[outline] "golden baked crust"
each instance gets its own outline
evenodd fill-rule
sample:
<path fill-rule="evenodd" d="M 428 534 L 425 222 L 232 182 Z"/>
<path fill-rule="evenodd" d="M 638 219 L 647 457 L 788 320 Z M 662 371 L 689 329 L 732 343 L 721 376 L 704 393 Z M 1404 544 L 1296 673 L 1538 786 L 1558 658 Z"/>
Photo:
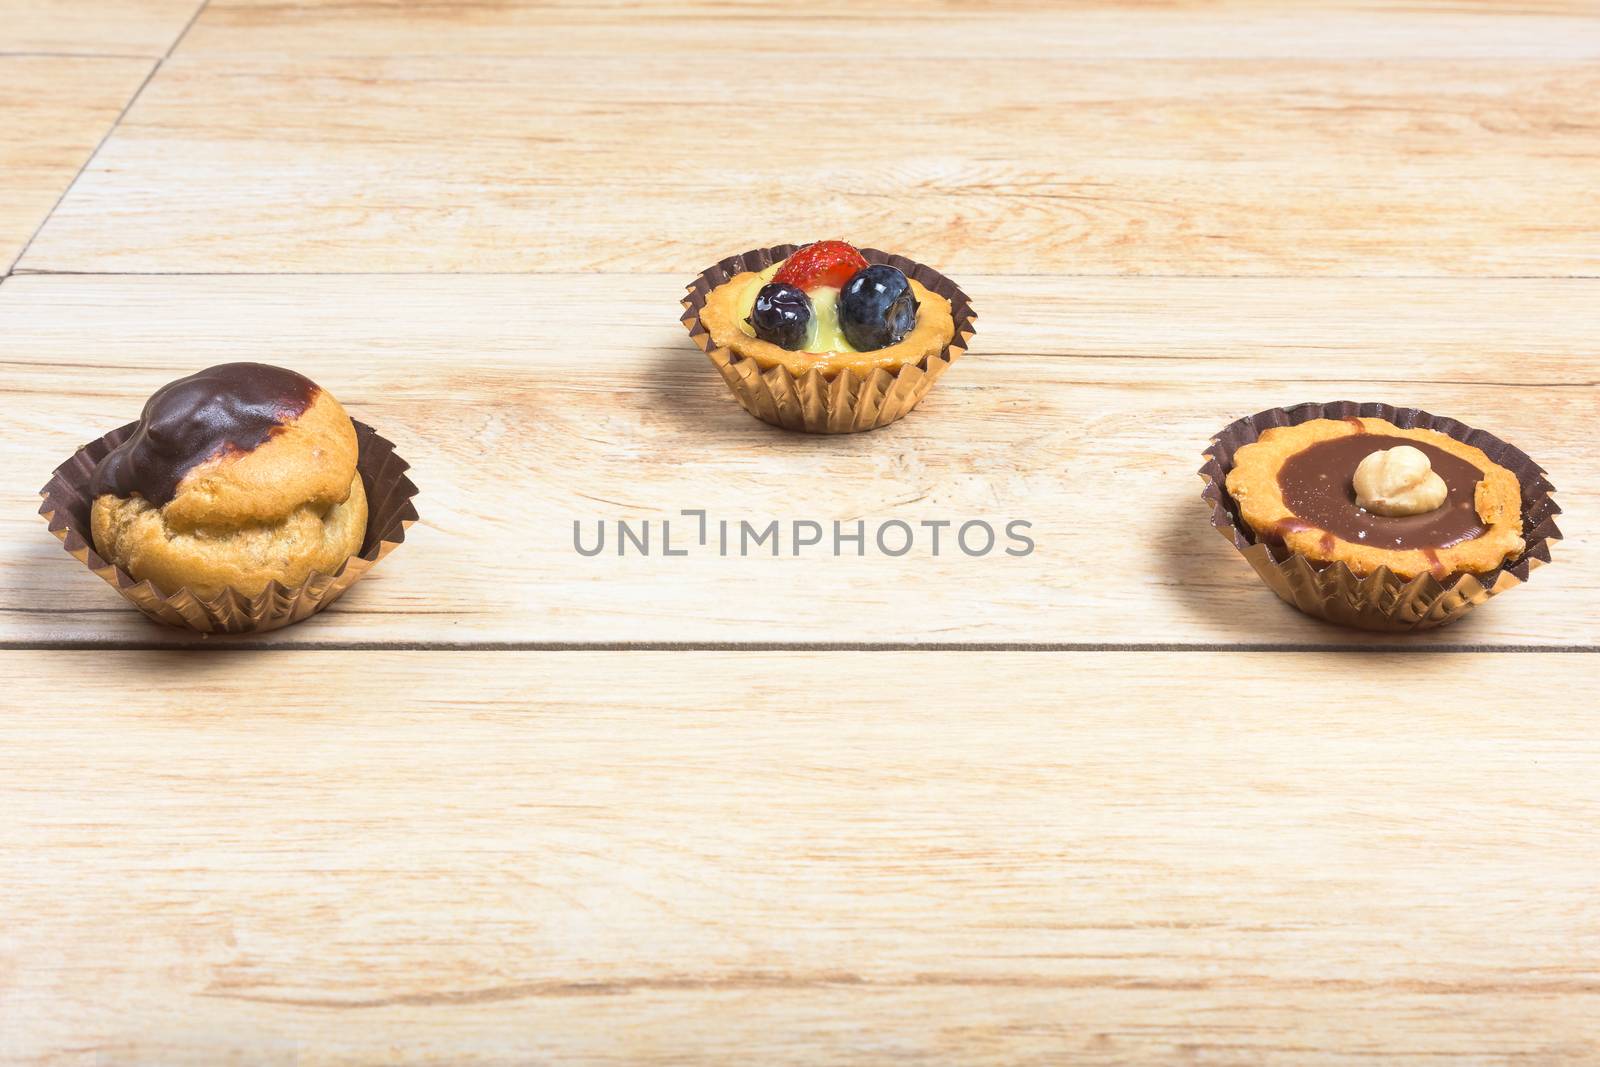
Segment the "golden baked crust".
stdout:
<path fill-rule="evenodd" d="M 1457 573 L 1484 574 L 1525 550 L 1522 534 L 1520 486 L 1514 473 L 1494 463 L 1481 450 L 1433 430 L 1398 427 L 1383 419 L 1365 417 L 1351 420 L 1315 419 L 1293 426 L 1268 428 L 1257 441 L 1238 450 L 1226 479 L 1227 490 L 1239 505 L 1241 517 L 1260 538 L 1280 538 L 1289 549 L 1318 562 L 1343 562 L 1357 575 L 1370 574 L 1382 566 L 1406 580 L 1430 573 L 1441 579 Z M 1480 536 L 1446 547 L 1431 549 L 1389 549 L 1350 541 L 1320 529 L 1286 529 L 1285 523 L 1296 518 L 1284 500 L 1278 476 L 1287 459 L 1318 443 L 1362 432 L 1422 441 L 1463 459 L 1485 473 L 1475 490 L 1474 506 L 1486 530 Z"/>
<path fill-rule="evenodd" d="M 274 580 L 293 590 L 315 571 L 332 574 L 362 547 L 367 523 L 367 499 L 358 473 L 345 485 L 346 499 L 327 508 L 306 502 L 271 522 L 238 526 L 173 528 L 161 510 L 139 496 L 122 499 L 106 493 L 94 501 L 91 514 L 93 538 L 100 554 L 139 580 L 148 580 L 168 595 L 186 587 L 201 597 L 215 597 L 230 587 L 247 596 L 256 596 Z"/>
<path fill-rule="evenodd" d="M 710 291 L 699 317 L 717 347 L 726 347 L 742 357 L 753 359 L 764 368 L 781 366 L 797 378 L 815 369 L 830 379 L 849 369 L 863 379 L 879 368 L 893 370 L 939 354 L 954 338 L 954 323 L 950 302 L 913 279 L 908 279 L 918 303 L 917 321 L 911 332 L 896 345 L 865 352 L 822 352 L 790 351 L 747 334 L 740 328 L 740 297 L 758 276 L 753 272 L 742 272 Z"/>
<path fill-rule="evenodd" d="M 346 499 L 358 457 L 358 442 L 352 422 L 340 403 L 329 392 L 319 389 L 308 408 L 246 454 L 231 453 L 211 458 L 191 469 L 179 482 L 177 494 L 163 509 L 167 526 L 183 532 L 201 527 L 230 527 L 278 521 L 307 503 L 324 510 Z"/>
<path fill-rule="evenodd" d="M 293 589 L 315 571 L 331 574 L 360 549 L 366 533 L 367 503 L 357 464 L 359 446 L 353 425 L 336 398 L 319 389 L 306 409 L 249 452 L 224 452 L 197 465 L 182 476 L 173 498 L 160 508 L 136 493 L 126 498 L 105 492 L 92 502 L 91 531 L 98 553 L 139 580 L 149 580 L 168 595 L 186 587 L 203 597 L 213 597 L 230 587 L 254 597 L 275 580 Z"/>

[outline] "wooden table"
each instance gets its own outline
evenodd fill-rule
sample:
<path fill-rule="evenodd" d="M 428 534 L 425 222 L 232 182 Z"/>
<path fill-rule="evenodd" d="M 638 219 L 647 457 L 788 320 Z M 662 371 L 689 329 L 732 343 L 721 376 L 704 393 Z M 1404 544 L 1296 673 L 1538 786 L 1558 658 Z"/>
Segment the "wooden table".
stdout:
<path fill-rule="evenodd" d="M 1600 1063 L 1600 500 L 1593 468 L 1600 384 L 1600 11 L 1591 2 L 1378 4 L 945 2 L 766 5 L 284 0 L 0 0 L 0 390 L 5 402 L 0 563 L 0 1061 L 26 1063 L 1520 1063 Z M 275 635 L 201 641 L 145 623 L 47 536 L 33 492 L 77 445 L 128 419 L 157 384 L 231 358 L 273 360 L 310 373 L 399 445 L 424 493 L 407 543 L 326 615 Z M 1206 523 L 1194 472 L 1209 434 L 1237 416 L 1279 404 L 1340 397 L 1414 404 L 1497 431 L 1548 467 L 1565 511 L 1555 565 L 1452 629 L 1394 640 L 1330 629 L 1280 605 Z M 978 341 L 916 414 L 883 432 L 834 439 L 785 434 L 746 417 L 676 321 L 683 284 L 725 253 L 825 235 L 903 251 L 960 280 L 980 312 Z M 572 523 L 672 520 L 685 508 L 738 522 L 1029 521 L 1032 555 L 690 556 L 575 554 Z"/>

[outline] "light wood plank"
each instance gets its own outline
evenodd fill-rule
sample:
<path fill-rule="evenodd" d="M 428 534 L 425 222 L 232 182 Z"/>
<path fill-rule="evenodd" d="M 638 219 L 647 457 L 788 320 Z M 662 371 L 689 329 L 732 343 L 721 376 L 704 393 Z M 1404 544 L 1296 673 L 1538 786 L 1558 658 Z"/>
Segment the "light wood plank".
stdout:
<path fill-rule="evenodd" d="M 158 58 L 164 55 L 200 7 L 200 0 L 0 0 L 0 53 L 9 52 L 140 56 Z"/>
<path fill-rule="evenodd" d="M 96 59 L 0 55 L 0 164 L 4 193 L 0 198 L 0 277 L 9 269 L 148 74 L 152 64 L 142 59 Z"/>
<path fill-rule="evenodd" d="M 1137 4 L 928 0 L 909 12 L 904 4 L 873 0 L 814 0 L 801 11 L 783 3 L 655 3 L 615 2 L 419 4 L 398 0 L 354 4 L 343 0 L 212 0 L 185 45 L 185 52 L 282 52 L 294 54 L 382 55 L 417 54 L 717 56 L 758 63 L 770 55 L 788 53 L 876 61 L 913 50 L 939 58 L 1214 58 L 1592 58 L 1600 55 L 1600 23 L 1588 2 L 1496 3 L 1298 3 L 1291 5 L 1258 2 Z"/>
<path fill-rule="evenodd" d="M 8 339 L 2 394 L 11 419 L 0 435 L 15 468 L 0 514 L 0 637 L 10 640 L 188 640 L 146 623 L 61 550 L 34 515 L 31 493 L 77 445 L 135 416 L 146 394 L 167 380 L 225 358 L 280 361 L 317 377 L 413 461 L 423 517 L 404 547 L 330 612 L 269 641 L 618 642 L 622 641 L 1351 643 L 1375 639 L 1313 622 L 1279 603 L 1207 523 L 1195 471 L 1209 436 L 1236 417 L 1278 404 L 1350 398 L 1414 404 L 1482 426 L 1518 444 L 1549 468 L 1565 513 L 1554 565 L 1461 624 L 1405 643 L 1600 645 L 1600 496 L 1591 477 L 1597 381 L 1592 326 L 1600 280 L 1175 280 L 964 277 L 981 315 L 977 345 L 909 419 L 872 434 L 819 439 L 772 429 L 746 416 L 675 320 L 681 276 L 14 278 L 0 289 L 0 334 Z M 696 525 L 680 509 L 706 508 L 714 520 L 849 522 L 1028 519 L 1038 549 L 1028 558 L 967 558 L 945 544 L 936 558 L 925 535 L 904 559 L 813 556 L 754 556 L 662 558 L 658 524 L 649 558 L 612 554 L 586 559 L 573 552 L 572 523 L 608 520 L 673 520 L 680 550 Z"/>
<path fill-rule="evenodd" d="M 762 64 L 692 63 L 680 58 L 181 58 L 165 66 L 27 254 L 24 269 L 72 271 L 690 271 L 759 243 L 831 233 L 910 252 L 953 272 L 1188 274 L 1600 274 L 1593 176 L 1600 165 L 1600 73 L 1594 64 L 1503 62 L 1321 63 L 882 60 L 870 93 L 853 80 L 817 78 L 808 59 L 776 58 Z"/>
<path fill-rule="evenodd" d="M 1600 803 L 1600 679 L 1591 656 L 1105 655 L 639 655 L 114 653 L 0 657 L 11 686 L 0 722 L 0 1052 L 10 1062 L 884 1063 L 1421 1063 L 1585 1064 L 1600 1056 L 1600 916 L 1593 890 Z"/>

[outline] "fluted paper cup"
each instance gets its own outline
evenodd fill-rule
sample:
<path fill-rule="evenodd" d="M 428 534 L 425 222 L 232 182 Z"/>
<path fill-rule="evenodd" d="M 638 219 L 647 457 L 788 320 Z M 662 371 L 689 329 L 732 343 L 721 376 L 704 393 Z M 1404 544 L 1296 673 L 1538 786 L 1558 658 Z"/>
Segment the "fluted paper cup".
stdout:
<path fill-rule="evenodd" d="M 1305 613 L 1342 626 L 1381 632 L 1410 632 L 1436 628 L 1457 621 L 1481 603 L 1529 580 L 1530 572 L 1551 559 L 1549 544 L 1562 536 L 1553 519 L 1561 511 L 1550 496 L 1554 491 L 1542 468 L 1521 451 L 1485 431 L 1420 410 L 1375 403 L 1336 402 L 1270 409 L 1234 422 L 1214 436 L 1199 474 L 1205 483 L 1201 496 L 1211 507 L 1211 525 L 1241 553 L 1276 596 Z M 1429 574 L 1407 581 L 1382 568 L 1366 576 L 1354 574 L 1345 563 L 1316 562 L 1277 543 L 1262 542 L 1243 519 L 1225 484 L 1238 450 L 1255 441 L 1270 427 L 1295 425 L 1320 418 L 1342 419 L 1352 417 L 1382 418 L 1397 426 L 1432 430 L 1481 449 L 1491 460 L 1514 473 L 1521 487 L 1524 552 L 1486 574 L 1451 574 L 1442 581 Z"/>
<path fill-rule="evenodd" d="M 409 465 L 395 453 L 393 444 L 357 420 L 358 464 L 368 502 L 368 524 L 362 548 L 332 574 L 314 572 L 295 589 L 273 582 L 253 598 L 230 589 L 214 597 L 202 597 L 185 587 L 169 594 L 101 558 L 94 546 L 90 522 L 92 499 L 88 486 L 99 461 L 134 432 L 139 423 L 129 423 L 84 446 L 59 467 L 41 491 L 43 503 L 39 511 L 66 551 L 113 587 L 144 614 L 158 622 L 203 633 L 242 633 L 274 630 L 309 617 L 332 603 L 405 539 L 405 531 L 418 517 L 412 501 L 418 490 L 405 473 Z"/>
<path fill-rule="evenodd" d="M 814 369 L 798 377 L 783 366 L 769 367 L 716 345 L 700 317 L 710 292 L 741 272 L 759 272 L 789 256 L 801 246 L 787 244 L 731 256 L 702 272 L 689 284 L 681 320 L 694 340 L 706 353 L 742 406 L 758 419 L 789 429 L 817 433 L 850 433 L 882 427 L 903 417 L 923 399 L 952 362 L 964 353 L 975 332 L 976 315 L 965 293 L 941 273 L 907 258 L 873 249 L 859 250 L 869 264 L 890 264 L 950 302 L 955 334 L 939 353 L 894 369 L 878 368 L 863 376 L 848 368 L 829 374 Z"/>

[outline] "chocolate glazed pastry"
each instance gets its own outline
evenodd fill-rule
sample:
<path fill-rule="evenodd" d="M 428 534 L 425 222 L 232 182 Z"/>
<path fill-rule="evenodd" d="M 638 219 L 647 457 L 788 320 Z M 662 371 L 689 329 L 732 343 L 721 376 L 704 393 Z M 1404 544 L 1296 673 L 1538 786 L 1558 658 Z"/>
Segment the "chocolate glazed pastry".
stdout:
<path fill-rule="evenodd" d="M 1270 409 L 1231 424 L 1215 436 L 1200 472 L 1214 528 L 1234 545 L 1277 596 L 1310 615 L 1345 626 L 1391 633 L 1435 628 L 1456 621 L 1489 598 L 1527 581 L 1533 569 L 1550 560 L 1550 544 L 1562 536 L 1553 519 L 1559 512 L 1543 470 L 1523 452 L 1488 433 L 1420 410 L 1373 403 L 1339 402 Z M 1376 515 L 1356 503 L 1351 474 L 1367 456 L 1404 445 L 1421 451 L 1444 484 L 1444 503 L 1415 515 Z M 1244 500 L 1233 495 L 1241 452 L 1274 440 L 1282 460 L 1269 477 L 1249 479 Z M 1314 431 L 1304 424 L 1337 419 L 1344 428 Z M 1281 435 L 1290 428 L 1322 439 L 1313 442 Z M 1255 513 L 1255 525 L 1245 519 L 1246 509 Z"/>
<path fill-rule="evenodd" d="M 250 363 L 220 365 L 164 386 L 151 397 L 133 437 L 106 457 L 91 480 L 93 540 L 102 555 L 168 593 L 185 587 L 207 597 L 231 588 L 252 597 L 274 582 L 292 589 L 314 572 L 333 573 L 361 547 L 367 522 L 367 500 L 357 472 L 358 442 L 352 423 L 337 399 L 291 371 Z"/>
<path fill-rule="evenodd" d="M 418 517 L 410 499 L 417 493 L 392 445 L 368 427 L 352 422 L 332 394 L 292 371 L 251 362 L 220 365 L 171 383 L 151 396 L 140 420 L 85 446 L 59 468 L 44 489 L 41 512 L 64 547 L 154 620 L 203 632 L 268 631 L 303 619 L 329 605 L 404 539 L 406 527 Z"/>
<path fill-rule="evenodd" d="M 175 497 L 180 479 L 201 462 L 226 453 L 249 453 L 306 411 L 320 391 L 312 381 L 292 371 L 260 363 L 232 363 L 212 367 L 162 387 L 147 400 L 135 433 L 103 459 L 91 482 L 91 493 L 130 497 L 136 493 L 157 507 L 167 505 Z"/>

